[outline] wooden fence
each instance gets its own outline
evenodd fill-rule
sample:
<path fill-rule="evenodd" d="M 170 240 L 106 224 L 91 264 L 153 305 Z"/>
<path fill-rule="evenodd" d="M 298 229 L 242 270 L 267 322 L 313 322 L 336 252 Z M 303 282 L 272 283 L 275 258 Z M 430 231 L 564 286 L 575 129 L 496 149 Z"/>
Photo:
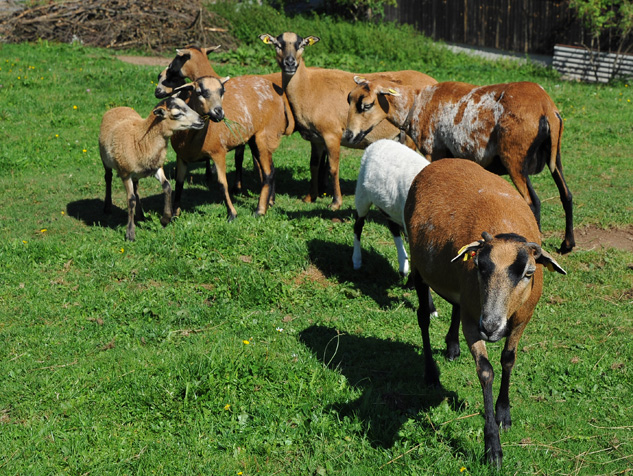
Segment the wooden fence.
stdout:
<path fill-rule="evenodd" d="M 554 55 L 554 44 L 561 43 L 571 45 L 590 44 L 590 37 L 570 7 L 568 0 L 398 0 L 398 7 L 385 7 L 386 19 L 414 25 L 419 30 L 433 39 L 479 47 L 486 47 L 522 53 Z M 607 35 L 601 39 L 602 45 L 607 49 L 616 50 L 618 39 Z"/>

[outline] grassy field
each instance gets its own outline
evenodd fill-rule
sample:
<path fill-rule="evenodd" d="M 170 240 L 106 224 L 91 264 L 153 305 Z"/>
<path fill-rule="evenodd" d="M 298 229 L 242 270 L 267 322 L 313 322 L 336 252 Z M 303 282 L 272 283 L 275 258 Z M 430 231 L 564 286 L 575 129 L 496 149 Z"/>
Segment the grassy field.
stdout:
<path fill-rule="evenodd" d="M 424 387 L 416 294 L 403 286 L 391 237 L 377 212 L 365 227 L 363 272 L 354 272 L 351 265 L 354 186 L 361 153 L 345 149 L 340 162 L 344 207 L 332 213 L 327 197 L 314 204 L 303 204 L 309 177 L 309 146 L 296 134 L 284 140 L 275 155 L 278 194 L 275 206 L 263 218 L 254 219 L 258 185 L 250 163 L 246 170 L 249 195 L 235 198 L 239 218 L 228 225 L 218 189 L 205 189 L 202 168 L 192 169 L 184 192 L 182 216 L 164 229 L 159 222 L 163 196 L 156 180 L 141 181 L 140 192 L 148 219 L 138 225 L 136 243 L 125 242 L 125 195 L 118 181 L 114 187 L 115 214 L 103 216 L 104 179 L 97 143 L 100 118 L 109 107 L 128 105 L 147 115 L 156 101 L 152 95 L 159 68 L 120 63 L 112 51 L 43 42 L 0 47 L 0 340 L 0 475 L 90 474 L 329 475 L 491 474 L 484 460 L 482 397 L 473 362 L 462 341 L 462 358 L 448 363 L 442 357 L 451 308 L 437 297 L 440 315 L 430 327 L 444 389 L 436 391 Z M 502 434 L 505 474 L 571 475 L 624 474 L 633 471 L 633 343 L 633 253 L 629 250 L 585 246 L 557 259 L 569 275 L 546 274 L 545 293 L 522 339 L 511 386 L 513 429 Z M 407 29 L 340 24 L 325 18 L 289 19 L 265 9 L 258 15 L 233 14 L 232 23 L 245 42 L 239 50 L 214 56 L 219 74 L 276 71 L 271 50 L 255 42 L 256 33 L 278 34 L 286 28 L 323 37 L 305 56 L 308 64 L 362 71 L 405 68 L 419 69 L 441 80 L 466 80 L 477 84 L 530 79 L 545 86 L 566 119 L 562 153 L 567 181 L 574 195 L 576 228 L 627 228 L 633 223 L 633 84 L 591 85 L 561 81 L 552 71 L 509 63 L 491 63 L 450 53 Z M 565 221 L 554 182 L 546 171 L 532 180 L 543 203 L 544 247 L 553 252 L 561 240 Z M 502 346 L 488 346 L 496 370 Z M 170 150 L 167 174 L 173 177 L 175 158 Z"/>

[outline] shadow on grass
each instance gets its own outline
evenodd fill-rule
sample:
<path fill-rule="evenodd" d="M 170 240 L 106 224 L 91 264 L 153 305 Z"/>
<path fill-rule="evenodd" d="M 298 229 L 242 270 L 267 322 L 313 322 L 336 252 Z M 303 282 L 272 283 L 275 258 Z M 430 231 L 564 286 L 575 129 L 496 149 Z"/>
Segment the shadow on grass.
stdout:
<path fill-rule="evenodd" d="M 396 303 L 401 298 L 389 296 L 388 290 L 394 286 L 405 286 L 405 282 L 392 263 L 380 254 L 370 249 L 363 250 L 363 266 L 361 270 L 354 270 L 352 264 L 352 247 L 344 244 L 317 239 L 308 242 L 308 249 L 310 260 L 326 278 L 332 278 L 341 283 L 348 283 L 365 295 L 370 297 L 382 308 L 388 308 Z M 406 305 L 411 306 L 407 299 Z"/>
<path fill-rule="evenodd" d="M 456 411 L 463 405 L 454 392 L 449 392 L 442 388 L 432 388 L 425 386 L 423 359 L 416 346 L 382 339 L 344 334 L 333 328 L 314 325 L 300 332 L 300 341 L 328 368 L 344 375 L 350 385 L 362 391 L 362 395 L 355 401 L 333 405 L 341 417 L 357 417 L 362 423 L 373 446 L 388 448 L 392 447 L 403 424 L 410 419 L 415 419 L 430 432 L 434 432 L 432 423 L 419 415 L 446 401 Z M 459 441 L 450 441 L 457 451 L 466 450 Z M 439 350 L 434 354 L 440 354 Z"/>

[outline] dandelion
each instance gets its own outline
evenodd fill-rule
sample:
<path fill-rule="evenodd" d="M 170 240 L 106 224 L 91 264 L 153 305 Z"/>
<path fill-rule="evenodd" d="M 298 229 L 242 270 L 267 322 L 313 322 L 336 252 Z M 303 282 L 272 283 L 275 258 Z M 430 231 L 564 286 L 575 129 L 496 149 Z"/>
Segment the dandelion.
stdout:
<path fill-rule="evenodd" d="M 226 411 L 230 410 L 231 406 L 230 404 L 226 404 L 224 407 L 225 412 Z"/>
<path fill-rule="evenodd" d="M 82 152 L 85 153 L 87 152 L 87 149 L 83 148 L 85 149 L 82 149 Z"/>
<path fill-rule="evenodd" d="M 59 138 L 59 134 L 55 134 L 55 138 Z"/>
<path fill-rule="evenodd" d="M 250 345 L 250 341 L 248 340 L 243 340 L 243 344 L 246 345 Z"/>
<path fill-rule="evenodd" d="M 467 468 L 465 467 L 461 467 L 460 469 L 460 473 L 461 473 L 465 472 Z"/>
<path fill-rule="evenodd" d="M 121 248 L 120 251 L 120 253 L 124 253 L 124 248 Z"/>
<path fill-rule="evenodd" d="M 23 243 L 26 244 L 27 244 L 27 241 L 26 240 L 22 240 Z"/>
<path fill-rule="evenodd" d="M 61 211 L 61 214 L 62 216 L 66 214 L 65 213 L 64 211 Z"/>
<path fill-rule="evenodd" d="M 39 231 L 42 233 L 44 233 L 48 231 L 46 230 L 48 229 L 44 228 Z"/>
<path fill-rule="evenodd" d="M 73 105 L 73 110 L 77 110 L 79 108 L 75 105 Z"/>

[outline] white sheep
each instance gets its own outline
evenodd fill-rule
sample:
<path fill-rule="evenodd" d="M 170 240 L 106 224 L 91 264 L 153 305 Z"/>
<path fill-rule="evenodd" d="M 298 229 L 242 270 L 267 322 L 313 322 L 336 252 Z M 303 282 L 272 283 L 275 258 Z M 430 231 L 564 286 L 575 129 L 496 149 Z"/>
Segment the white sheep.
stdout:
<path fill-rule="evenodd" d="M 162 168 L 166 158 L 168 142 L 174 131 L 189 129 L 202 129 L 205 124 L 202 118 L 181 99 L 172 97 L 160 102 L 145 120 L 130 107 L 118 107 L 108 110 L 103 116 L 100 129 L 99 140 L 100 155 L 105 169 L 106 190 L 104 212 L 111 213 L 112 205 L 111 187 L 112 183 L 112 169 L 116 170 L 126 189 L 128 206 L 128 218 L 126 237 L 129 241 L 135 241 L 135 231 L 134 216 L 140 219 L 144 216 L 138 192 L 138 179 L 153 175 L 159 180 L 162 186 L 165 198 L 164 211 L 160 222 L 164 225 L 169 223 L 172 215 L 171 198 L 171 187 Z"/>
<path fill-rule="evenodd" d="M 362 267 L 361 244 L 361 235 L 365 220 L 371 206 L 375 205 L 386 217 L 397 250 L 400 274 L 405 277 L 409 272 L 409 260 L 399 231 L 405 227 L 404 216 L 404 207 L 411 184 L 417 174 L 431 162 L 406 146 L 393 140 L 383 139 L 370 145 L 365 151 L 362 158 L 355 193 L 355 202 L 357 215 L 354 227 L 354 249 L 352 258 L 354 270 L 358 270 Z"/>

